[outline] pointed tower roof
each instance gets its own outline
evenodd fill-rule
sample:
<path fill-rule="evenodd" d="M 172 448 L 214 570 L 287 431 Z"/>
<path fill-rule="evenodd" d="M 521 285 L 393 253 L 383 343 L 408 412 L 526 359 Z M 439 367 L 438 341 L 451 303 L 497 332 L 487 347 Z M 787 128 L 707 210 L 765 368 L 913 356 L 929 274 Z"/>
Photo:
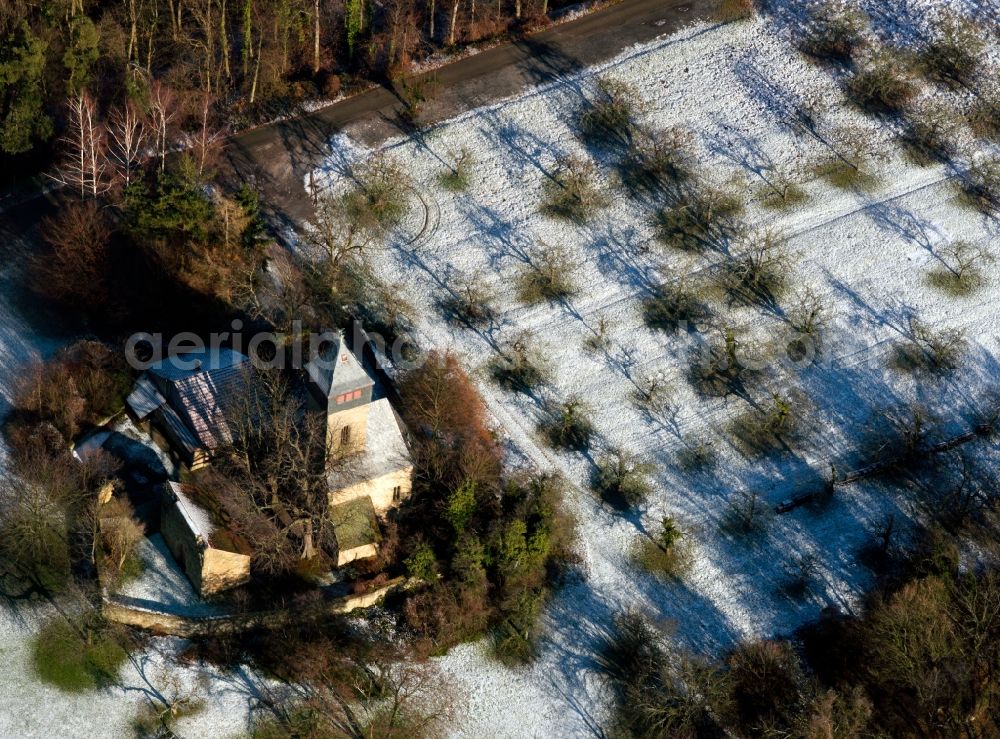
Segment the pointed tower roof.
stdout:
<path fill-rule="evenodd" d="M 306 371 L 310 379 L 325 397 L 330 398 L 347 391 L 373 386 L 374 382 L 364 369 L 351 350 L 347 347 L 342 335 L 338 333 L 334 340 L 323 347 L 317 356 L 307 363 Z"/>

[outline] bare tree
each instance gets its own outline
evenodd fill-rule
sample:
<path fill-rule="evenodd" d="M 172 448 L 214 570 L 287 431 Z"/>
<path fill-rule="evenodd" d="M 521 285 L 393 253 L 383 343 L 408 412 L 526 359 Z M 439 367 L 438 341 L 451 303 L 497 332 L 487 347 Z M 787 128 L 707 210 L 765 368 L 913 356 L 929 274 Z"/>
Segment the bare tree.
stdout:
<path fill-rule="evenodd" d="M 207 167 L 211 165 L 219 153 L 227 128 L 215 124 L 213 113 L 214 98 L 210 93 L 204 92 L 201 96 L 199 108 L 199 126 L 193 142 L 197 160 L 199 175 L 204 175 Z"/>
<path fill-rule="evenodd" d="M 164 172 L 166 155 L 172 143 L 177 119 L 178 101 L 175 93 L 170 87 L 158 81 L 154 81 L 150 86 L 149 111 L 155 152 L 160 161 L 159 166 L 160 172 Z"/>
<path fill-rule="evenodd" d="M 52 176 L 57 182 L 78 192 L 81 198 L 97 197 L 111 188 L 108 173 L 106 130 L 99 118 L 96 104 L 89 93 L 85 92 L 80 95 L 70 99 L 67 105 L 68 122 L 67 131 L 61 140 L 65 153 L 62 161 Z"/>
<path fill-rule="evenodd" d="M 32 278 L 34 289 L 44 295 L 74 306 L 83 307 L 99 306 L 108 300 L 107 274 L 110 228 L 99 206 L 92 199 L 81 203 L 68 203 L 58 213 L 43 223 L 43 237 L 51 248 L 51 253 L 37 253 L 32 260 Z"/>
<path fill-rule="evenodd" d="M 146 119 L 133 103 L 128 102 L 113 110 L 109 118 L 107 129 L 108 135 L 108 156 L 116 183 L 123 189 L 127 188 L 134 180 L 144 160 L 149 133 Z"/>

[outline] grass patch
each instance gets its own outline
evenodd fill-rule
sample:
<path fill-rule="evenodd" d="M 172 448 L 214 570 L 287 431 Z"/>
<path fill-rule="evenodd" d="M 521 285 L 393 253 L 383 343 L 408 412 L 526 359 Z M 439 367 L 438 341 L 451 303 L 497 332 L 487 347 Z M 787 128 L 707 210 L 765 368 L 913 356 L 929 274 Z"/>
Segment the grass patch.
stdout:
<path fill-rule="evenodd" d="M 105 625 L 96 625 L 88 620 L 79 625 L 73 624 L 61 615 L 45 624 L 35 638 L 32 651 L 33 668 L 40 679 L 66 692 L 85 692 L 114 682 L 127 655 L 117 634 Z"/>
<path fill-rule="evenodd" d="M 745 20 L 755 15 L 756 11 L 754 0 L 721 0 L 716 14 L 717 20 L 723 23 L 735 22 Z"/>
<path fill-rule="evenodd" d="M 671 579 L 681 579 L 688 573 L 693 562 L 693 554 L 686 540 L 686 534 L 677 524 L 671 516 L 662 518 L 660 527 L 653 538 L 639 540 L 633 547 L 632 557 L 637 566 L 655 575 Z"/>
<path fill-rule="evenodd" d="M 439 174 L 438 181 L 442 187 L 450 192 L 457 193 L 466 191 L 469 187 L 472 171 L 475 161 L 471 152 L 463 147 L 459 153 L 453 156 L 453 160 L 446 170 Z"/>

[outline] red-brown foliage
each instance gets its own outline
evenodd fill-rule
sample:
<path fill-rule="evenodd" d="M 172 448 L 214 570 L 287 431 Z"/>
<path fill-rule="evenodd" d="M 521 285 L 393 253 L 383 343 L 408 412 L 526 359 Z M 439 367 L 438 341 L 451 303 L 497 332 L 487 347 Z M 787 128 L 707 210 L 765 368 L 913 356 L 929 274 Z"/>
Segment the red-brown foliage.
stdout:
<path fill-rule="evenodd" d="M 501 453 L 487 422 L 487 410 L 474 385 L 452 353 L 431 351 L 423 365 L 405 376 L 400 386 L 400 390 L 406 423 L 419 439 L 417 445 L 418 466 L 431 481 L 452 489 L 465 480 L 472 480 L 478 483 L 491 484 L 498 481 L 501 471 Z"/>
<path fill-rule="evenodd" d="M 51 248 L 50 252 L 36 257 L 32 262 L 33 286 L 37 293 L 74 307 L 91 307 L 105 305 L 108 300 L 109 245 L 111 230 L 106 218 L 95 201 L 67 203 L 55 216 L 46 219 L 43 225 L 43 236 Z"/>

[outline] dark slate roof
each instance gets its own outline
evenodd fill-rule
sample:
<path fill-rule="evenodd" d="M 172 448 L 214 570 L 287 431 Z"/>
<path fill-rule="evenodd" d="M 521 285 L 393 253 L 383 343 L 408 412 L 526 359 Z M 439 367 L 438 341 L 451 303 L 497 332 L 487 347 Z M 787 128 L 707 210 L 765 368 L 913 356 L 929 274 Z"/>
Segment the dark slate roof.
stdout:
<path fill-rule="evenodd" d="M 164 422 L 178 443 L 191 453 L 197 449 L 213 450 L 233 439 L 226 417 L 247 394 L 252 368 L 247 356 L 229 349 L 218 349 L 172 355 L 152 367 L 137 383 L 129 399 L 129 404 L 141 419 L 158 408 L 158 418 Z"/>
<path fill-rule="evenodd" d="M 143 420 L 158 408 L 165 404 L 166 400 L 158 390 L 149 376 L 143 375 L 136 383 L 132 391 L 126 400 L 128 406 L 139 420 Z"/>
<path fill-rule="evenodd" d="M 246 394 L 249 376 L 249 365 L 235 365 L 229 367 L 201 372 L 173 383 L 176 396 L 176 410 L 186 421 L 189 428 L 204 447 L 210 450 L 233 440 L 227 419 L 227 413 L 231 413 Z"/>
<path fill-rule="evenodd" d="M 171 439 L 181 447 L 190 457 L 203 446 L 187 427 L 183 421 L 169 405 L 165 405 L 156 411 L 156 418 L 161 421 Z"/>
<path fill-rule="evenodd" d="M 306 371 L 310 379 L 324 397 L 330 398 L 346 391 L 373 386 L 374 382 L 340 336 L 332 342 L 316 357 L 310 360 L 306 366 Z"/>

